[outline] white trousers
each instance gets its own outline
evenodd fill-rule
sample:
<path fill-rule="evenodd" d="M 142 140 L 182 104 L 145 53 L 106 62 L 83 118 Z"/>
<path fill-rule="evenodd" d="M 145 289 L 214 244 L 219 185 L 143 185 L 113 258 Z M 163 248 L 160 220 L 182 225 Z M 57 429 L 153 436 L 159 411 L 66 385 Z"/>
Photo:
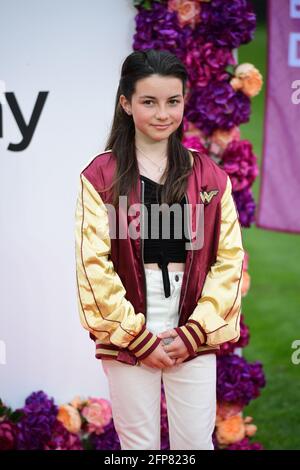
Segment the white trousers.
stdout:
<path fill-rule="evenodd" d="M 199 356 L 185 363 L 162 369 L 152 368 L 141 363 L 137 367 L 114 360 L 102 360 L 102 367 L 108 379 L 114 425 L 119 437 L 122 450 L 160 450 L 160 421 L 161 381 L 163 381 L 166 399 L 168 418 L 170 446 L 170 450 L 213 450 L 212 435 L 215 426 L 216 410 L 216 355 L 212 353 Z M 161 271 L 146 269 L 147 301 L 147 329 L 156 334 L 178 326 L 178 311 L 180 291 L 183 277 L 183 272 L 170 272 L 171 297 L 165 299 Z"/>

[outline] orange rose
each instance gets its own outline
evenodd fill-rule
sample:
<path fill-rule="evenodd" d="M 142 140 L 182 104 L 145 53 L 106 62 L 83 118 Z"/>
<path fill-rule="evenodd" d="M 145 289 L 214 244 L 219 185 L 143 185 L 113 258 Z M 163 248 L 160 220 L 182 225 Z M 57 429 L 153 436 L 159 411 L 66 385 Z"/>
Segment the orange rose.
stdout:
<path fill-rule="evenodd" d="M 209 146 L 209 150 L 214 154 L 221 157 L 225 149 L 230 142 L 234 140 L 240 140 L 240 131 L 238 127 L 235 127 L 229 131 L 219 130 L 219 129 L 214 132 L 211 136 L 209 140 L 210 145 Z"/>
<path fill-rule="evenodd" d="M 217 425 L 216 435 L 218 442 L 222 445 L 228 445 L 237 442 L 241 440 L 245 437 L 245 426 L 243 418 L 239 415 L 234 415 L 223 421 L 220 421 Z"/>
<path fill-rule="evenodd" d="M 249 437 L 253 436 L 256 432 L 257 430 L 257 426 L 253 424 L 246 424 L 245 427 L 246 435 Z"/>
<path fill-rule="evenodd" d="M 240 140 L 240 131 L 238 127 L 234 127 L 229 131 L 221 130 L 217 129 L 219 130 L 214 131 L 211 137 L 211 141 L 215 143 L 221 147 L 224 150 L 227 146 L 232 140 Z"/>
<path fill-rule="evenodd" d="M 235 91 L 240 90 L 249 97 L 253 97 L 257 95 L 260 91 L 262 87 L 263 83 L 263 78 L 259 71 L 251 64 L 245 63 L 238 66 L 235 70 L 235 77 L 229 82 Z"/>
<path fill-rule="evenodd" d="M 188 0 L 169 0 L 168 7 L 169 11 L 176 11 L 178 18 L 180 26 L 183 27 L 187 24 L 191 25 L 193 28 L 200 20 L 200 3 Z"/>
<path fill-rule="evenodd" d="M 248 416 L 244 418 L 244 422 L 247 424 L 252 422 L 253 421 L 253 417 L 249 416 Z"/>
<path fill-rule="evenodd" d="M 85 401 L 82 400 L 80 396 L 75 396 L 71 402 L 70 403 L 74 408 L 79 409 Z"/>
<path fill-rule="evenodd" d="M 66 404 L 59 407 L 59 411 L 57 417 L 57 418 L 69 432 L 74 433 L 78 433 L 81 427 L 81 420 L 80 415 L 77 409 L 70 405 Z"/>

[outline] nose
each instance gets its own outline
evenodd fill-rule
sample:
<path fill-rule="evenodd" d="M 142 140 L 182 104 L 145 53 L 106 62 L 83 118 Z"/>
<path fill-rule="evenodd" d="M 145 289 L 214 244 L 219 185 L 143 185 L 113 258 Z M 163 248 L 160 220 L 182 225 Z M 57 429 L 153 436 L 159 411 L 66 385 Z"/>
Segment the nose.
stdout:
<path fill-rule="evenodd" d="M 157 108 L 156 114 L 156 118 L 162 121 L 164 121 L 168 119 L 168 114 L 165 108 L 161 107 Z"/>

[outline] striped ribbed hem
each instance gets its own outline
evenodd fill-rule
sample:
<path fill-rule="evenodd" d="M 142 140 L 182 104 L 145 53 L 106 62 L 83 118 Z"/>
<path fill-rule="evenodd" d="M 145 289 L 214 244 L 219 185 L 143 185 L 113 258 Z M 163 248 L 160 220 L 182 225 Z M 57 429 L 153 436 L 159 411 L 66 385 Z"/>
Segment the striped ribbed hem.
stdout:
<path fill-rule="evenodd" d="M 128 346 L 128 349 L 140 360 L 146 358 L 149 354 L 153 352 L 154 350 L 159 344 L 161 340 L 157 336 L 152 333 L 144 326 L 141 331 Z"/>
<path fill-rule="evenodd" d="M 207 336 L 205 332 L 198 322 L 193 320 L 189 320 L 186 324 L 180 327 L 176 327 L 175 329 L 178 334 L 181 338 L 185 344 L 187 348 L 190 355 L 194 356 L 198 348 L 202 345 L 206 343 Z"/>
<path fill-rule="evenodd" d="M 212 349 L 205 351 L 201 351 L 196 353 L 198 354 L 191 356 L 190 356 L 183 361 L 183 363 L 187 362 L 193 359 L 202 355 L 211 354 L 217 354 L 219 350 L 220 349 L 213 349 L 212 347 Z"/>
<path fill-rule="evenodd" d="M 118 352 L 115 353 L 117 354 L 109 354 L 104 350 L 96 353 L 96 358 L 100 360 L 112 360 L 119 361 L 118 356 Z M 219 350 L 219 348 L 209 348 L 211 349 L 202 351 L 204 350 L 198 352 L 192 356 L 190 356 L 183 361 L 183 363 L 187 362 L 201 355 L 210 354 L 216 354 Z M 132 359 L 125 359 L 121 361 L 129 365 L 134 366 L 139 366 L 140 364 L 138 360 L 133 361 Z"/>

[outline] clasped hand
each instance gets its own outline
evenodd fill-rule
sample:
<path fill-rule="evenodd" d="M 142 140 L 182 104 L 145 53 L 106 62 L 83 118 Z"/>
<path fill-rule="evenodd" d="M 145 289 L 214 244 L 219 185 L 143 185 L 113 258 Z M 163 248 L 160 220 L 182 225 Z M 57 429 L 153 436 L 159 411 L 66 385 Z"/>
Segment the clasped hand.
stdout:
<path fill-rule="evenodd" d="M 189 355 L 189 353 L 186 346 L 181 338 L 178 334 L 175 329 L 171 329 L 158 334 L 157 337 L 161 339 L 172 337 L 174 339 L 171 343 L 166 345 L 162 343 L 164 350 L 170 358 L 175 360 L 173 365 L 177 365 L 182 363 Z"/>
<path fill-rule="evenodd" d="M 169 344 L 165 344 L 161 341 L 154 351 L 148 355 L 145 359 L 141 360 L 142 363 L 150 367 L 157 368 L 161 368 L 170 367 L 181 364 L 189 355 L 187 348 L 175 329 L 171 329 L 158 334 L 157 337 L 161 339 L 172 337 L 175 339 Z"/>

